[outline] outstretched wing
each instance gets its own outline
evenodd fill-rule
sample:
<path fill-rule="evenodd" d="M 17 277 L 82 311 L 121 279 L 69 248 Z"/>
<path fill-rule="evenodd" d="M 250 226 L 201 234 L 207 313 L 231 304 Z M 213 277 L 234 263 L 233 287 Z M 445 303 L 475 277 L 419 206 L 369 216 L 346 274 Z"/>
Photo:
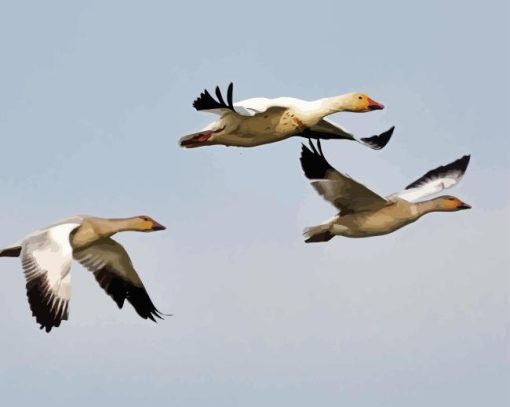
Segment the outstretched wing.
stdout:
<path fill-rule="evenodd" d="M 350 133 L 341 126 L 326 119 L 321 119 L 316 125 L 306 129 L 303 133 L 297 135 L 308 138 L 327 139 L 339 139 L 356 140 L 353 134 Z"/>
<path fill-rule="evenodd" d="M 369 210 L 375 210 L 383 207 L 387 205 L 388 201 L 371 190 L 346 175 L 339 172 L 328 163 L 324 156 L 321 148 L 320 141 L 318 141 L 318 151 L 310 141 L 311 150 L 302 144 L 301 164 L 306 177 L 310 179 L 312 185 L 320 195 L 340 210 L 342 215 Z"/>
<path fill-rule="evenodd" d="M 110 238 L 101 238 L 93 244 L 83 249 L 75 250 L 73 254 L 74 258 L 82 265 L 93 273 L 98 283 L 105 291 L 115 301 L 119 308 L 122 308 L 125 300 L 127 299 L 142 318 L 150 319 L 156 323 L 155 317 L 162 319 L 162 314 L 157 310 L 149 296 L 140 278 L 135 270 L 129 257 L 122 245 Z"/>
<path fill-rule="evenodd" d="M 49 333 L 53 327 L 58 327 L 62 320 L 68 320 L 68 304 L 71 293 L 71 273 L 72 249 L 69 239 L 70 233 L 80 224 L 61 224 L 30 235 L 23 241 L 20 254 L 26 281 L 27 296 L 33 315 L 38 323 Z"/>
<path fill-rule="evenodd" d="M 199 111 L 206 111 L 220 115 L 228 113 L 234 113 L 243 116 L 253 116 L 258 114 L 267 112 L 270 109 L 284 109 L 288 107 L 285 102 L 287 99 L 291 101 L 291 98 L 268 99 L 269 98 L 253 98 L 238 102 L 239 103 L 233 103 L 233 83 L 230 83 L 227 89 L 227 100 L 226 103 L 218 86 L 216 86 L 215 93 L 217 100 L 205 89 L 193 103 L 193 107 Z"/>
<path fill-rule="evenodd" d="M 460 181 L 466 170 L 470 160 L 470 155 L 466 155 L 449 164 L 442 166 L 440 166 L 428 172 L 417 180 L 408 185 L 404 191 L 393 195 L 393 196 L 410 201 L 414 201 L 452 187 Z"/>
<path fill-rule="evenodd" d="M 343 139 L 356 141 L 370 148 L 377 150 L 384 148 L 391 138 L 394 131 L 394 126 L 382 133 L 371 137 L 362 138 L 358 140 L 353 134 L 347 131 L 339 125 L 326 119 L 322 119 L 314 126 L 307 129 L 298 135 L 306 138 L 325 139 Z"/>
<path fill-rule="evenodd" d="M 209 93 L 207 89 L 203 91 L 197 99 L 193 102 L 193 106 L 196 110 L 200 111 L 204 110 L 208 110 L 219 113 L 228 110 L 235 112 L 232 99 L 233 93 L 233 83 L 230 83 L 227 90 L 227 104 L 224 100 L 221 91 L 217 85 L 215 90 L 216 96 L 219 100 L 215 100 L 211 94 Z"/>

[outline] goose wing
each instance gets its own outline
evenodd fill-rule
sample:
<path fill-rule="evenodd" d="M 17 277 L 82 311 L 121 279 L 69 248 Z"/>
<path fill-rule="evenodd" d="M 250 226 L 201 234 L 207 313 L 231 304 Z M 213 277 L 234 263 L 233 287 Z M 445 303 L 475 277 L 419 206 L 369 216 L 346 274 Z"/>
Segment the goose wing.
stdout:
<path fill-rule="evenodd" d="M 470 160 L 470 155 L 466 155 L 446 165 L 438 167 L 429 171 L 421 177 L 407 186 L 403 192 L 392 195 L 408 201 L 414 201 L 452 187 L 458 183 L 462 178 L 466 170 Z"/>
<path fill-rule="evenodd" d="M 341 173 L 331 166 L 325 158 L 320 145 L 320 141 L 318 141 L 318 151 L 310 141 L 310 149 L 303 145 L 300 161 L 306 177 L 311 180 L 312 185 L 320 195 L 340 210 L 342 215 L 370 210 L 375 210 L 383 207 L 387 205 L 388 201 L 376 193 L 346 175 Z"/>
<path fill-rule="evenodd" d="M 71 232 L 78 227 L 80 223 L 68 223 L 54 226 L 31 234 L 22 242 L 20 255 L 26 282 L 27 295 L 30 307 L 37 322 L 48 332 L 54 327 L 58 327 L 62 320 L 68 320 L 68 305 L 71 293 L 71 273 L 72 249 L 69 238 Z"/>
<path fill-rule="evenodd" d="M 90 271 L 92 271 L 98 283 L 111 298 L 115 301 L 119 308 L 122 308 L 125 300 L 129 302 L 140 316 L 145 319 L 150 319 L 156 322 L 155 317 L 162 319 L 161 313 L 157 310 L 149 296 L 140 278 L 134 268 L 130 258 L 123 246 L 111 238 L 101 238 L 93 244 L 82 249 L 75 250 L 73 254 L 74 258 L 82 265 Z"/>
<path fill-rule="evenodd" d="M 316 125 L 309 128 L 297 135 L 308 138 L 325 139 L 344 139 L 356 141 L 370 148 L 377 150 L 384 148 L 391 138 L 394 131 L 394 126 L 379 135 L 358 139 L 352 134 L 339 125 L 326 119 L 321 119 Z"/>
<path fill-rule="evenodd" d="M 271 109 L 284 109 L 288 107 L 288 103 L 285 103 L 285 99 L 291 99 L 289 98 L 270 99 L 266 98 L 253 98 L 235 103 L 233 103 L 233 83 L 230 83 L 227 90 L 226 102 L 218 85 L 215 90 L 216 99 L 205 89 L 193 103 L 193 107 L 199 111 L 206 111 L 220 115 L 231 113 L 237 114 L 241 116 L 253 116 L 257 114 L 264 113 Z"/>

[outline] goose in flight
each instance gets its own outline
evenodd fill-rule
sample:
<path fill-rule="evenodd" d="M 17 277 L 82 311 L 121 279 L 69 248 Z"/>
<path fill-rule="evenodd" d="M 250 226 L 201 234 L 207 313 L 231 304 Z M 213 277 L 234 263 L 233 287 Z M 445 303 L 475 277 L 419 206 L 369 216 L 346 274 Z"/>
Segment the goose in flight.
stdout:
<path fill-rule="evenodd" d="M 197 111 L 207 111 L 221 116 L 218 120 L 210 124 L 199 132 L 182 137 L 179 142 L 181 147 L 191 148 L 212 145 L 219 145 L 243 147 L 252 147 L 279 141 L 295 136 L 319 139 L 343 139 L 357 141 L 373 149 L 381 149 L 387 144 L 393 133 L 394 127 L 378 135 L 359 140 L 340 126 L 324 118 L 324 117 L 337 112 L 366 112 L 383 109 L 384 106 L 362 93 L 353 93 L 311 101 L 307 101 L 288 97 L 282 97 L 274 99 L 262 98 L 255 98 L 233 103 L 233 83 L 229 84 L 226 103 L 218 86 L 215 93 L 218 101 L 206 90 L 194 101 L 193 106 Z"/>
<path fill-rule="evenodd" d="M 150 232 L 166 229 L 147 215 L 121 219 L 110 219 L 85 216 L 77 216 L 32 233 L 19 242 L 0 251 L 0 257 L 20 257 L 26 281 L 27 296 L 32 313 L 40 327 L 48 332 L 54 327 L 58 327 L 62 320 L 68 320 L 68 306 L 71 294 L 71 263 L 73 258 L 94 274 L 95 278 L 101 287 L 117 304 L 120 309 L 126 300 L 132 305 L 140 317 L 156 322 L 155 317 L 162 319 L 163 314 L 158 311 L 151 300 L 126 251 L 123 246 L 110 237 L 116 233 L 126 231 Z"/>
<path fill-rule="evenodd" d="M 337 235 L 354 238 L 377 236 L 391 233 L 402 227 L 414 222 L 427 213 L 436 212 L 452 212 L 471 208 L 471 206 L 452 196 L 442 196 L 432 199 L 416 202 L 415 201 L 453 186 L 460 181 L 469 163 L 470 156 L 466 155 L 452 163 L 433 169 L 414 182 L 408 185 L 404 191 L 385 198 L 332 167 L 324 157 L 319 140 L 317 150 L 310 140 L 310 149 L 303 145 L 300 161 L 305 175 L 319 194 L 339 210 L 339 214 L 331 219 L 319 225 L 305 229 L 304 234 L 307 243 L 328 241 Z"/>

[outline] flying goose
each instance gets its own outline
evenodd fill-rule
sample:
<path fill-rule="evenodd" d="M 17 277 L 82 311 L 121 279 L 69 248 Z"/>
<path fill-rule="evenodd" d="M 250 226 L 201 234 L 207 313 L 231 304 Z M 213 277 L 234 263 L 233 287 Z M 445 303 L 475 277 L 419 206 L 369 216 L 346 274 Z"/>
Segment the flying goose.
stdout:
<path fill-rule="evenodd" d="M 452 196 L 442 196 L 432 199 L 419 202 L 415 201 L 453 186 L 460 181 L 469 163 L 470 156 L 466 155 L 452 163 L 439 167 L 428 172 L 420 178 L 407 186 L 405 190 L 385 198 L 332 167 L 324 157 L 319 140 L 317 150 L 310 140 L 310 149 L 303 145 L 300 161 L 306 177 L 311 180 L 312 185 L 320 195 L 335 206 L 340 211 L 338 215 L 319 225 L 305 229 L 304 234 L 307 243 L 328 241 L 337 235 L 354 238 L 375 236 L 387 234 L 416 221 L 422 216 L 431 212 L 452 212 L 471 208 L 471 206 Z"/>
<path fill-rule="evenodd" d="M 141 317 L 156 322 L 155 317 L 162 319 L 162 314 L 155 307 L 123 246 L 110 237 L 116 233 L 126 231 L 150 232 L 166 229 L 147 215 L 121 219 L 109 219 L 86 216 L 76 216 L 62 221 L 46 228 L 31 233 L 19 242 L 0 251 L 0 257 L 20 257 L 25 277 L 28 301 L 33 314 L 42 329 L 49 333 L 53 327 L 58 327 L 62 320 L 68 320 L 68 305 L 71 294 L 71 263 L 73 258 L 94 274 L 98 283 L 121 309 L 126 299 Z"/>
<path fill-rule="evenodd" d="M 206 89 L 193 103 L 194 108 L 199 111 L 206 111 L 220 115 L 220 119 L 212 123 L 199 132 L 185 136 L 180 139 L 180 147 L 191 148 L 212 145 L 219 145 L 243 147 L 252 147 L 275 142 L 294 136 L 299 136 L 318 139 L 343 139 L 357 141 L 373 149 L 381 149 L 387 144 L 393 134 L 394 126 L 380 135 L 364 138 L 358 140 L 350 133 L 338 125 L 323 117 L 338 112 L 346 111 L 351 112 L 366 112 L 383 109 L 383 105 L 373 100 L 363 93 L 351 93 L 339 96 L 310 101 L 287 97 L 282 97 L 274 99 L 260 98 L 255 98 L 233 103 L 233 83 L 229 84 L 226 103 L 218 86 L 216 89 L 216 101 Z"/>

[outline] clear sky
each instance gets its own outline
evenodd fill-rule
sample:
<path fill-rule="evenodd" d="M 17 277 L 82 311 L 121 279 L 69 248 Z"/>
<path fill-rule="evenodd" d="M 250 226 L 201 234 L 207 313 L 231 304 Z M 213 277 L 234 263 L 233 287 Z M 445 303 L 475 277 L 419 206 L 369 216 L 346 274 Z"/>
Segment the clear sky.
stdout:
<path fill-rule="evenodd" d="M 10 258 L 0 260 L 0 395 L 8 405 L 71 406 L 109 405 L 242 406 L 503 406 L 509 402 L 510 173 L 509 152 L 509 10 L 507 1 L 404 1 L 342 2 L 338 1 L 168 2 L 89 1 L 1 2 L 0 7 L 0 132 L 1 138 L 0 183 L 2 187 L 0 244 L 10 244 L 30 231 L 76 213 L 118 218 L 146 213 L 167 226 L 167 231 L 149 234 L 126 233 L 116 237 L 126 248 L 159 310 L 175 315 L 156 325 L 140 319 L 128 304 L 121 312 L 85 269 L 74 263 L 70 319 L 49 334 L 39 330 L 28 308 L 20 262 Z M 249 149 L 215 147 L 191 150 L 178 149 L 177 139 L 206 125 L 215 116 L 194 111 L 190 103 L 205 88 L 234 81 L 234 98 L 292 96 L 310 100 L 360 90 L 388 106 L 385 110 L 364 114 L 337 114 L 332 118 L 360 136 L 368 136 L 396 124 L 395 136 L 385 150 L 375 152 L 352 142 L 332 141 L 322 144 L 330 163 L 383 194 L 395 193 L 428 170 L 471 152 L 472 160 L 464 179 L 452 192 L 474 209 L 451 214 L 433 214 L 391 235 L 369 239 L 336 238 L 328 244 L 304 245 L 300 231 L 333 215 L 335 210 L 314 193 L 299 166 L 300 139 Z"/>

